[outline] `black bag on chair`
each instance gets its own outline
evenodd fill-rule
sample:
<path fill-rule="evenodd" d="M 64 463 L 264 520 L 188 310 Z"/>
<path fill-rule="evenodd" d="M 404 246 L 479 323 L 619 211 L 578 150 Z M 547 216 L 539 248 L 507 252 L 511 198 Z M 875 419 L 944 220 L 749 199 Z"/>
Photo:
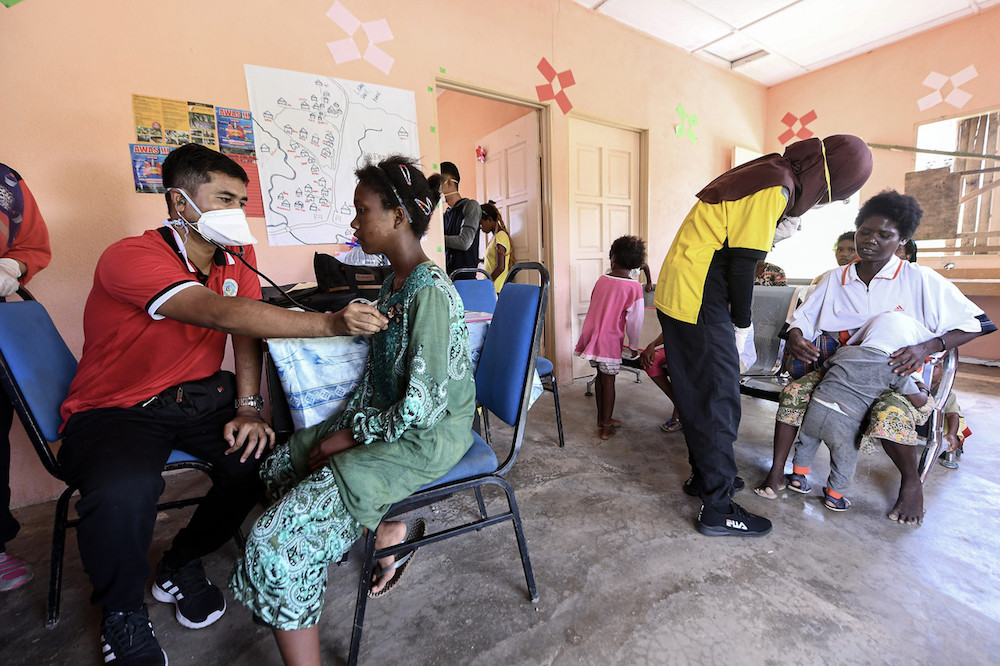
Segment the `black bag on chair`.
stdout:
<path fill-rule="evenodd" d="M 341 309 L 354 299 L 361 298 L 375 302 L 378 298 L 381 287 L 386 278 L 393 273 L 392 266 L 357 266 L 344 264 L 333 256 L 317 252 L 314 256 L 314 268 L 317 284 L 317 294 L 309 299 L 315 302 L 317 299 L 323 303 L 325 308 L 332 311 Z"/>

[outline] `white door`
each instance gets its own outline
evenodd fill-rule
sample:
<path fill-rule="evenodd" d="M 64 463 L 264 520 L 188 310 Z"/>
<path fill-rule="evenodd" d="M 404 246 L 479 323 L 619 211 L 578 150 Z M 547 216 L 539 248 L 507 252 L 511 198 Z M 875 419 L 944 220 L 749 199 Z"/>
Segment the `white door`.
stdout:
<path fill-rule="evenodd" d="M 639 205 L 640 175 L 639 170 L 640 136 L 637 132 L 570 118 L 569 123 L 570 174 L 570 270 L 572 347 L 576 344 L 588 309 L 592 290 L 598 278 L 610 268 L 609 252 L 612 241 L 623 235 L 640 235 Z M 573 378 L 591 375 L 593 371 L 589 363 L 573 355 Z"/>
<path fill-rule="evenodd" d="M 480 202 L 494 201 L 511 235 L 515 260 L 543 262 L 541 222 L 540 171 L 540 148 L 537 112 L 531 111 L 521 118 L 479 139 L 477 143 L 486 150 L 486 162 L 476 164 L 477 178 L 477 197 Z"/>

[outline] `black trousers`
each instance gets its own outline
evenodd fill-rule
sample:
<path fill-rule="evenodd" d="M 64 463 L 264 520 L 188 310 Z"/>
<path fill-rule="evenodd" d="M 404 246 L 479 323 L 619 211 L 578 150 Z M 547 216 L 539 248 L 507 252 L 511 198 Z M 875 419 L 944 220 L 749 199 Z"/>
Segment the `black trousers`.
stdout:
<path fill-rule="evenodd" d="M 13 407 L 5 394 L 0 393 L 0 445 L 0 553 L 5 552 L 6 544 L 14 538 L 18 532 L 20 525 L 10 512 L 10 501 L 11 497 L 10 486 L 10 448 L 9 433 L 13 420 Z"/>
<path fill-rule="evenodd" d="M 176 568 L 219 548 L 233 536 L 252 507 L 263 498 L 263 486 L 258 476 L 259 461 L 239 462 L 240 451 L 224 456 L 227 445 L 222 436 L 223 426 L 236 415 L 233 407 L 217 408 L 195 416 L 181 411 L 173 404 L 151 407 L 105 408 L 74 414 L 68 422 L 59 458 L 68 482 L 79 487 L 81 497 L 76 506 L 80 520 L 77 531 L 81 559 L 93 585 L 92 603 L 114 611 L 137 611 L 144 603 L 145 583 L 151 572 L 147 557 L 156 517 L 156 503 L 165 486 L 161 473 L 172 449 L 180 449 L 214 465 L 213 485 L 187 525 L 178 533 L 163 560 L 168 567 Z"/>
<path fill-rule="evenodd" d="M 734 328 L 731 322 L 690 324 L 673 319 L 657 310 L 664 340 L 664 347 L 677 407 L 685 425 L 683 431 L 694 473 L 700 480 L 703 503 L 724 511 L 729 505 L 732 484 L 737 471 L 733 448 L 737 436 L 741 413 L 739 386 L 739 362 L 735 344 Z"/>

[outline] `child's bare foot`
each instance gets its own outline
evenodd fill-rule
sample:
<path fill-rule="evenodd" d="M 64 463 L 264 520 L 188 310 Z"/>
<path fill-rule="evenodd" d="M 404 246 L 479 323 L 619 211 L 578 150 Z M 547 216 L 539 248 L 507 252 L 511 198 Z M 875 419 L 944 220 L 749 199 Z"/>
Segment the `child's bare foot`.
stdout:
<path fill-rule="evenodd" d="M 599 435 L 601 440 L 606 440 L 615 435 L 618 430 L 611 424 L 607 425 L 600 426 L 599 431 Z"/>
<path fill-rule="evenodd" d="M 616 419 L 612 419 L 610 423 L 610 427 L 619 428 L 625 424 L 621 421 Z M 602 425 L 599 421 L 597 424 L 598 428 L 602 427 Z"/>

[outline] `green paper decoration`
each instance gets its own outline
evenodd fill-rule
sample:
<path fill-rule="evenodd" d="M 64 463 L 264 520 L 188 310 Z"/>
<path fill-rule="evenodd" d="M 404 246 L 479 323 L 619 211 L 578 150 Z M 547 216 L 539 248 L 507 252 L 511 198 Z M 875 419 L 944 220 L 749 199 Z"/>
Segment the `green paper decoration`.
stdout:
<path fill-rule="evenodd" d="M 676 110 L 681 121 L 679 124 L 675 125 L 675 133 L 678 138 L 686 136 L 692 145 L 696 144 L 697 138 L 694 131 L 694 127 L 698 124 L 697 114 L 688 114 L 681 103 L 677 105 Z"/>

